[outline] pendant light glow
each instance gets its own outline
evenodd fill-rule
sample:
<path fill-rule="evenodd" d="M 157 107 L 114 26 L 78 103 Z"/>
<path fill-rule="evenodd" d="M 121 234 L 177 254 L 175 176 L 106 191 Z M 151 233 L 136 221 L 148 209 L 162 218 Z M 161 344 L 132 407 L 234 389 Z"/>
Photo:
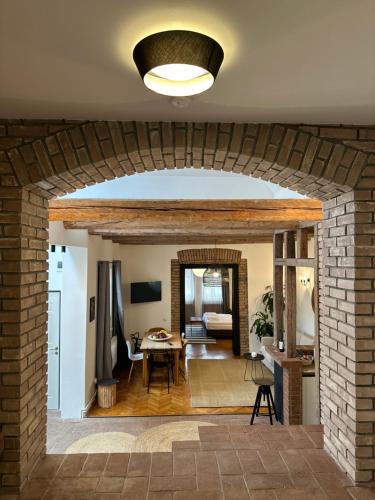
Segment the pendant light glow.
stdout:
<path fill-rule="evenodd" d="M 217 287 L 222 286 L 222 273 L 220 268 L 209 268 L 204 272 L 203 279 L 203 286 L 210 287 Z"/>
<path fill-rule="evenodd" d="M 173 30 L 153 34 L 140 41 L 134 49 L 133 56 L 135 63 L 144 82 L 147 87 L 157 93 L 170 96 L 189 96 L 199 94 L 210 88 L 213 84 L 220 68 L 224 55 L 222 48 L 216 41 L 205 35 L 191 31 Z"/>
<path fill-rule="evenodd" d="M 152 70 L 149 74 L 161 78 L 169 80 L 181 81 L 185 81 L 200 77 L 206 74 L 208 74 L 207 71 L 200 67 L 188 64 L 166 64 L 157 67 Z"/>

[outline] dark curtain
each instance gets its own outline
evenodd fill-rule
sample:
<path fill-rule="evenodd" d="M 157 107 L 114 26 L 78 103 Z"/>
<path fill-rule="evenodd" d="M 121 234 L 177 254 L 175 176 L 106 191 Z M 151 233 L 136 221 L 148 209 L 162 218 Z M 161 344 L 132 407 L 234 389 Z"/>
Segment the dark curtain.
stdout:
<path fill-rule="evenodd" d="M 128 357 L 127 354 L 127 348 L 125 339 L 124 324 L 124 312 L 122 295 L 121 274 L 121 261 L 113 261 L 113 300 L 113 323 L 114 333 L 117 337 L 118 343 L 118 365 L 122 365 L 127 364 Z"/>
<path fill-rule="evenodd" d="M 231 313 L 230 294 L 229 276 L 229 272 L 228 269 L 222 269 L 222 295 L 223 313 L 227 314 Z"/>
<path fill-rule="evenodd" d="M 98 381 L 112 378 L 111 336 L 110 321 L 110 271 L 109 262 L 103 261 L 98 261 L 98 268 L 97 314 L 96 343 L 96 376 Z"/>

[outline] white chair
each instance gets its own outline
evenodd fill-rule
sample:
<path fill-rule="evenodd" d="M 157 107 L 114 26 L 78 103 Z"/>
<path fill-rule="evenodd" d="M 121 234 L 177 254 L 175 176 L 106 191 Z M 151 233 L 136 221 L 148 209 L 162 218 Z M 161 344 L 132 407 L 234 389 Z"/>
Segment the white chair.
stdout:
<path fill-rule="evenodd" d="M 130 361 L 132 362 L 128 378 L 128 384 L 130 381 L 134 365 L 135 362 L 138 361 L 142 361 L 143 359 L 143 353 L 141 353 L 133 354 L 132 350 L 132 346 L 129 340 L 126 340 L 126 343 L 128 351 L 128 356 Z"/>

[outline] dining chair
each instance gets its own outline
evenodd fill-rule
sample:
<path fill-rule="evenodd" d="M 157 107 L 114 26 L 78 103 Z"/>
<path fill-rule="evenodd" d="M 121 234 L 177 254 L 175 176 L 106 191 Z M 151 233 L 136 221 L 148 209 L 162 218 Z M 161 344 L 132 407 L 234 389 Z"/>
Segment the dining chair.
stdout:
<path fill-rule="evenodd" d="M 130 335 L 131 341 L 133 342 L 134 346 L 134 348 L 133 353 L 136 354 L 141 352 L 140 348 L 140 344 L 142 340 L 140 337 L 140 333 L 138 331 Z"/>
<path fill-rule="evenodd" d="M 154 355 L 154 362 L 155 360 L 159 361 L 163 361 L 166 356 L 166 354 L 161 352 L 155 352 Z M 146 331 L 146 335 L 153 333 L 158 332 L 165 329 L 164 327 L 152 327 Z"/>
<path fill-rule="evenodd" d="M 138 353 L 133 353 L 132 350 L 132 346 L 129 340 L 126 340 L 126 342 L 128 353 L 129 360 L 131 361 L 131 366 L 128 378 L 128 384 L 130 381 L 131 377 L 134 366 L 134 363 L 137 361 L 142 361 L 143 359 L 143 354 L 142 352 Z"/>
<path fill-rule="evenodd" d="M 172 351 L 166 351 L 161 358 L 160 353 L 153 351 L 149 351 L 149 370 L 148 387 L 147 392 L 149 393 L 152 378 L 152 374 L 155 368 L 167 368 L 168 391 L 168 395 L 170 391 L 170 378 L 169 373 L 171 370 L 172 376 L 172 380 L 174 383 L 173 367 L 173 363 L 174 357 Z"/>

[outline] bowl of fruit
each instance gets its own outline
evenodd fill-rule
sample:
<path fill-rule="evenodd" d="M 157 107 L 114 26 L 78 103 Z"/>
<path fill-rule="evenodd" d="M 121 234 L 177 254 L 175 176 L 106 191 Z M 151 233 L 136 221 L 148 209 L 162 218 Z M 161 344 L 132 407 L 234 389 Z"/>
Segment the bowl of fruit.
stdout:
<path fill-rule="evenodd" d="M 161 330 L 156 332 L 152 332 L 148 337 L 150 340 L 159 342 L 166 341 L 172 338 L 174 336 L 166 331 L 168 330 L 162 329 Z"/>

